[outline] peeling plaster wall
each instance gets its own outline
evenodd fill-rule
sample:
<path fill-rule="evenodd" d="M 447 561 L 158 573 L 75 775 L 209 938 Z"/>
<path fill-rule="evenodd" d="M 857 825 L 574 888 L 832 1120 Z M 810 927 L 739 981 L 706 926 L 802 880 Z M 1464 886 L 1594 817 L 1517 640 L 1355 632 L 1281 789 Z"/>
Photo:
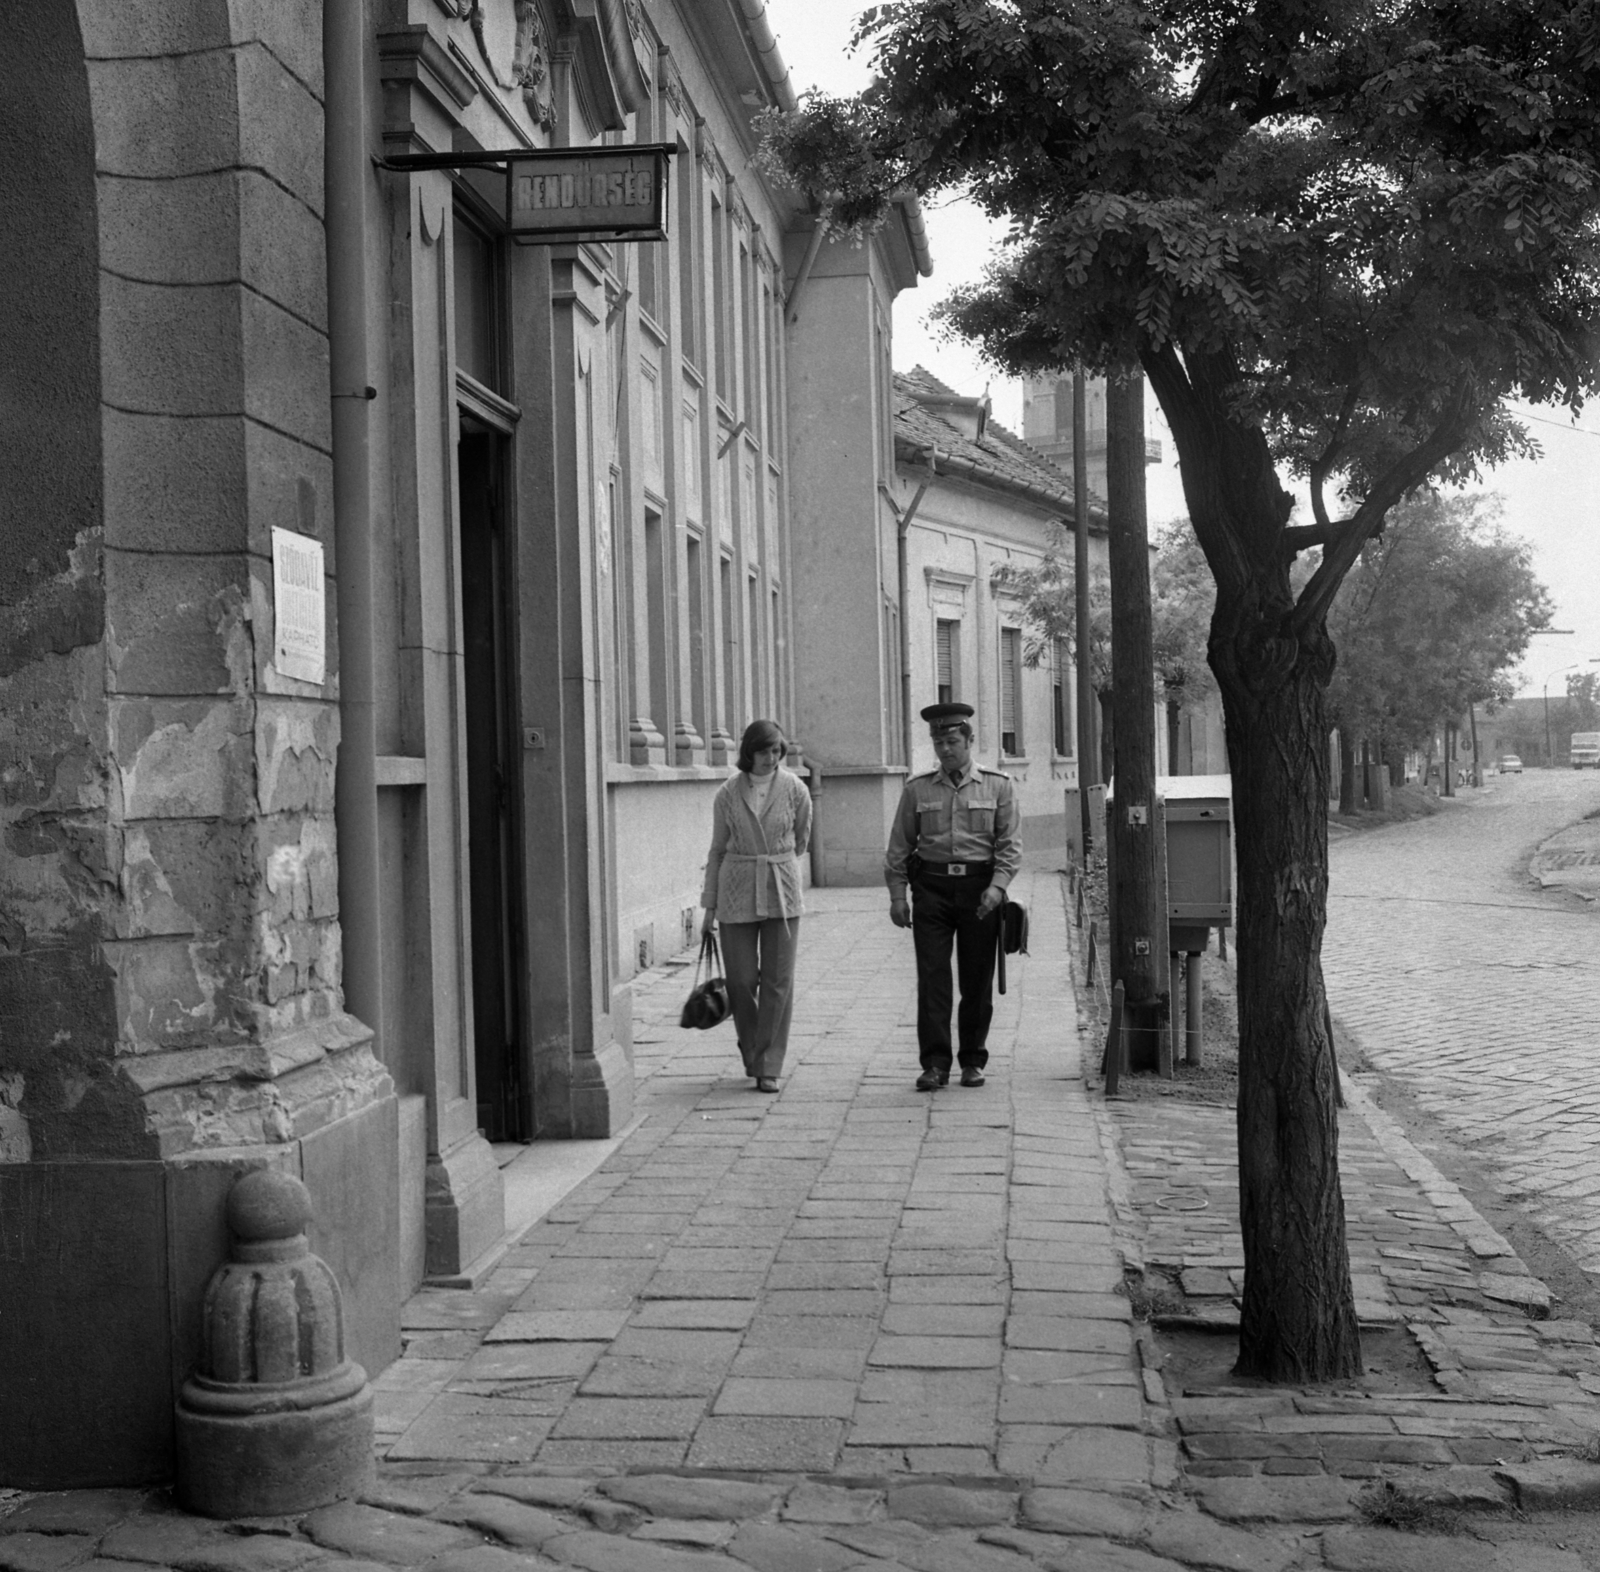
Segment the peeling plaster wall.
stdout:
<path fill-rule="evenodd" d="M 0 68 L 0 254 L 6 258 L 5 351 L 0 356 L 0 905 L 0 1161 L 20 1162 L 88 1149 L 124 1156 L 150 1148 L 138 1109 L 110 1063 L 115 1030 L 112 978 L 98 943 L 115 898 L 120 846 L 107 814 L 114 787 L 109 768 L 100 641 L 104 616 L 94 140 L 78 30 L 70 7 L 28 7 L 12 21 L 7 68 Z"/>
<path fill-rule="evenodd" d="M 152 11 L 84 1 L 81 41 L 69 3 L 30 8 L 3 87 L 4 229 L 17 346 L 0 367 L 0 519 L 0 807 L 8 855 L 0 880 L 7 1154 L 121 1156 L 288 1139 L 326 1099 L 294 1081 L 300 1065 L 272 1063 L 273 1097 L 250 1092 L 259 1075 L 232 1048 L 320 1031 L 323 1054 L 353 1052 L 358 1035 L 341 1014 L 333 814 L 338 719 L 333 690 L 280 678 L 271 666 L 270 527 L 327 535 L 331 522 L 321 174 L 319 8 L 309 0 L 232 11 L 222 0 L 193 0 Z M 173 1085 L 188 1085 L 197 1106 L 181 1119 L 169 1107 Z"/>

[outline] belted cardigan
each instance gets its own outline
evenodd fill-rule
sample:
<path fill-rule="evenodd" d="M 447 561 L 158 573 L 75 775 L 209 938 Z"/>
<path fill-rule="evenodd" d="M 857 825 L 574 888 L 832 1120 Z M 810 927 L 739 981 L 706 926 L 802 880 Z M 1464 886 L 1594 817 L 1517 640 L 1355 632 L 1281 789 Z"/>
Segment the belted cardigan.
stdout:
<path fill-rule="evenodd" d="M 771 918 L 795 918 L 804 912 L 798 859 L 809 849 L 812 806 L 806 786 L 797 776 L 779 766 L 759 817 L 751 806 L 748 774 L 739 771 L 720 787 L 713 802 L 713 834 L 706 864 L 701 906 L 714 910 L 720 922 L 755 922 Z"/>

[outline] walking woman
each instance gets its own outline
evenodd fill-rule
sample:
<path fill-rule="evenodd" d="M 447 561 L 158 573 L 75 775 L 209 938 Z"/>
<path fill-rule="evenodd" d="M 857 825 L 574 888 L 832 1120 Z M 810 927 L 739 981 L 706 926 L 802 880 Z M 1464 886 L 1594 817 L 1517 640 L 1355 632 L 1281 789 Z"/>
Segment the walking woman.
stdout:
<path fill-rule="evenodd" d="M 713 805 L 713 831 L 702 896 L 704 934 L 720 924 L 720 939 L 741 1057 L 759 1092 L 777 1093 L 789 1032 L 802 901 L 799 861 L 809 847 L 812 803 L 801 779 L 781 767 L 788 747 L 781 729 L 771 720 L 755 720 L 745 729 L 738 754 L 738 772 L 719 789 Z"/>

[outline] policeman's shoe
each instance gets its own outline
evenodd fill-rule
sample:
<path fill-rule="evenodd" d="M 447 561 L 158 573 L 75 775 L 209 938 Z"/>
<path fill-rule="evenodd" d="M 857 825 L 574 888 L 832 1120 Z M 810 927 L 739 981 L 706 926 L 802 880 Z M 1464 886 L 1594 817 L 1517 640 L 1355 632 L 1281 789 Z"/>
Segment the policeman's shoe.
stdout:
<path fill-rule="evenodd" d="M 918 1091 L 934 1091 L 947 1084 L 948 1080 L 948 1072 L 942 1072 L 936 1069 L 927 1069 L 919 1076 L 915 1084 Z"/>
<path fill-rule="evenodd" d="M 964 1087 L 979 1087 L 985 1084 L 985 1077 L 979 1069 L 969 1066 L 962 1069 L 960 1077 L 960 1085 Z"/>

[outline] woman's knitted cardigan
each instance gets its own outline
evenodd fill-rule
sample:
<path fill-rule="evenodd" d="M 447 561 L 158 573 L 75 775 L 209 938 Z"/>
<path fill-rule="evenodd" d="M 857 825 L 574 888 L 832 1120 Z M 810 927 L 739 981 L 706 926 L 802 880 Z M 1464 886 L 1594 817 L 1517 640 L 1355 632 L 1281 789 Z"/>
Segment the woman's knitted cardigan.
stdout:
<path fill-rule="evenodd" d="M 748 774 L 739 771 L 720 788 L 713 803 L 713 832 L 701 900 L 702 907 L 715 910 L 719 922 L 748 922 L 800 916 L 803 910 L 799 862 L 810 844 L 811 800 L 803 781 L 780 765 L 758 820 L 750 805 Z"/>

